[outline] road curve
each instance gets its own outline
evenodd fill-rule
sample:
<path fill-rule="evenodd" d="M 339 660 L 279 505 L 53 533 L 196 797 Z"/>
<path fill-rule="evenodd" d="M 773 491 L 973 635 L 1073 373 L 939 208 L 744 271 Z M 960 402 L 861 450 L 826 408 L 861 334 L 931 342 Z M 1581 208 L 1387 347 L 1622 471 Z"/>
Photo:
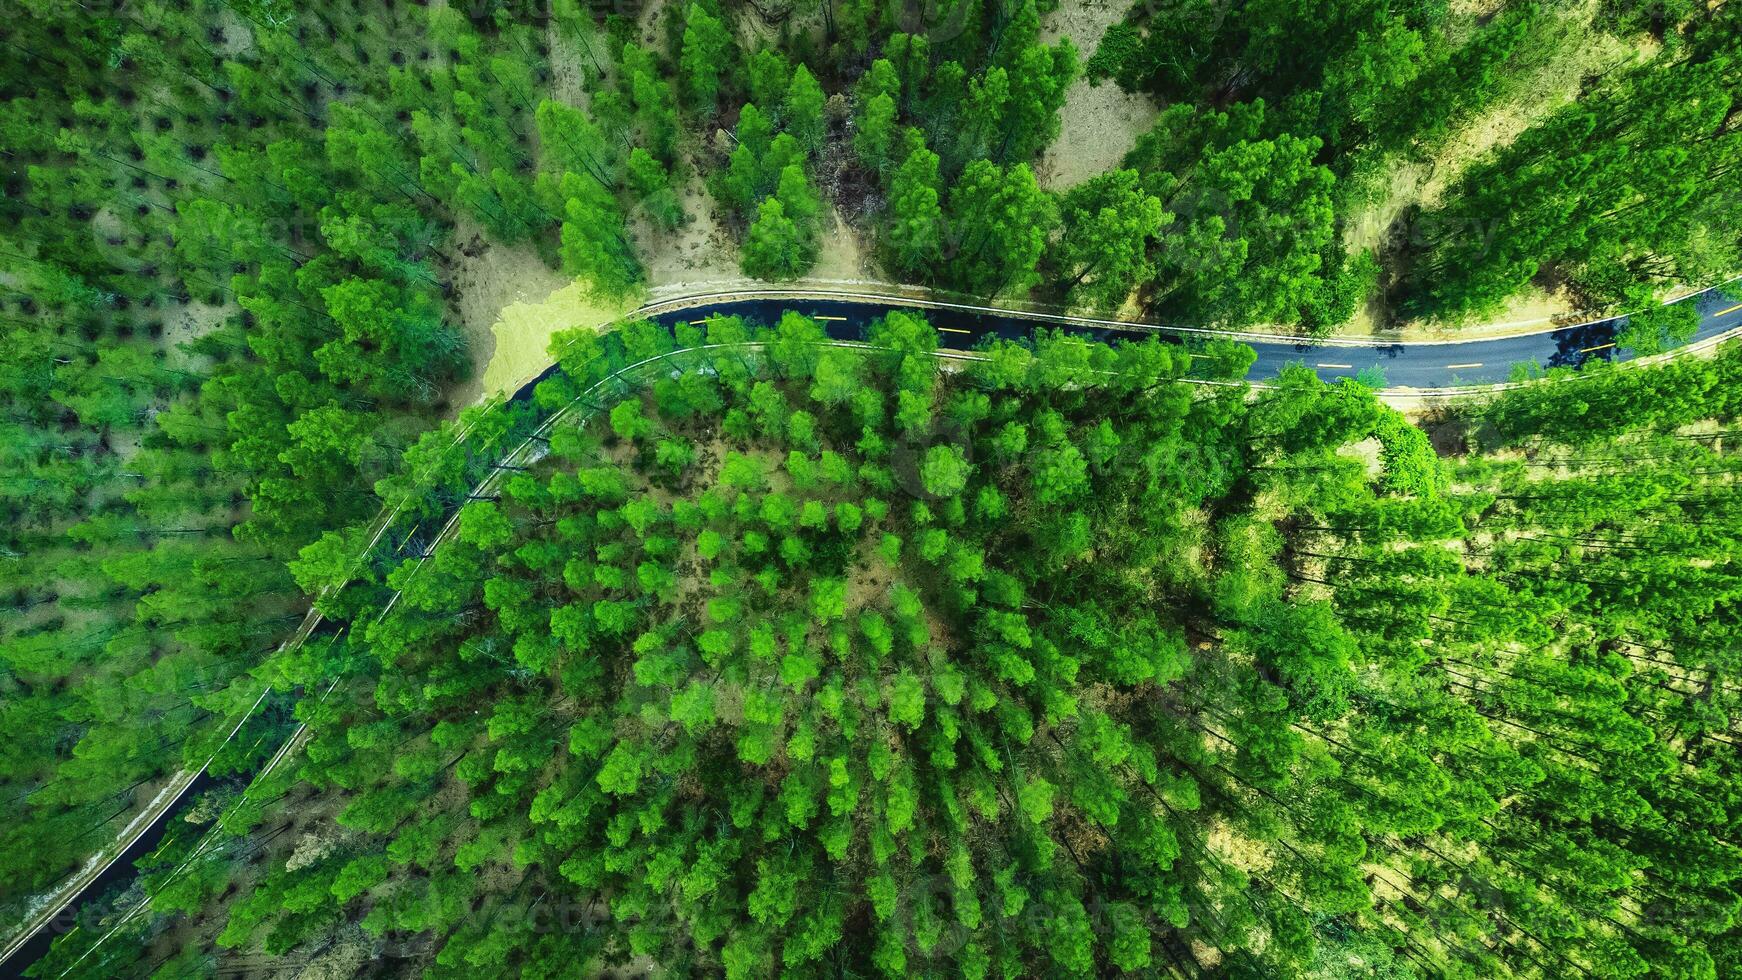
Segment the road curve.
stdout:
<path fill-rule="evenodd" d="M 871 322 L 893 310 L 920 310 L 942 334 L 946 348 L 970 349 L 987 336 L 1018 340 L 1040 327 L 1061 328 L 1107 341 L 1151 334 L 1181 342 L 1194 338 L 1220 338 L 1246 343 L 1258 353 L 1247 379 L 1258 384 L 1274 378 L 1289 364 L 1305 364 L 1324 378 L 1351 377 L 1375 367 L 1383 373 L 1386 388 L 1422 392 L 1471 393 L 1510 381 L 1514 364 L 1534 363 L 1543 367 L 1578 367 L 1595 360 L 1626 361 L 1635 355 L 1615 343 L 1628 318 L 1620 316 L 1515 335 L 1456 341 L 1386 341 L 1347 337 L 1310 342 L 1291 336 L 1060 315 L 848 289 L 768 287 L 721 290 L 648 302 L 628 315 L 672 326 L 717 315 L 738 315 L 755 322 L 772 323 L 789 309 L 818 318 L 833 339 L 860 340 Z M 160 838 L 167 817 L 192 788 L 206 785 L 204 766 L 197 773 L 178 773 L 172 790 L 147 821 L 136 818 L 106 861 L 81 873 L 0 950 L 0 966 L 19 971 L 47 951 L 51 922 L 64 921 L 64 912 L 120 872 Z M 1721 285 L 1676 301 L 1694 304 L 1700 315 L 1699 326 L 1683 348 L 1702 347 L 1742 330 L 1742 290 L 1727 296 Z M 321 615 L 312 608 L 285 645 L 298 645 L 324 625 Z M 506 404 L 529 398 L 537 384 L 558 370 L 554 363 L 500 400 Z M 393 513 L 385 510 L 376 522 L 371 545 L 393 520 Z M 290 749 L 301 733 L 300 728 L 285 745 Z M 282 748 L 273 764 L 287 755 Z"/>

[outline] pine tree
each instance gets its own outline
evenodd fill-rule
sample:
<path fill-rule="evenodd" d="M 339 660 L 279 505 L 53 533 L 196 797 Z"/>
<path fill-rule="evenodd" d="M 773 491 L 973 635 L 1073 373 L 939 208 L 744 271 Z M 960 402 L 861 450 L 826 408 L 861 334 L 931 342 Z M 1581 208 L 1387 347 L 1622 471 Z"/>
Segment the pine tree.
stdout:
<path fill-rule="evenodd" d="M 1136 171 L 1122 170 L 1105 174 L 1072 188 L 1060 205 L 1063 234 L 1051 248 L 1047 260 L 1055 269 L 1055 284 L 1072 302 L 1107 310 L 1116 309 L 1136 287 L 1150 279 L 1154 271 L 1148 254 L 1168 219 L 1159 200 L 1143 191 Z"/>
<path fill-rule="evenodd" d="M 679 68 L 682 76 L 686 100 L 693 109 L 705 116 L 713 114 L 722 90 L 736 67 L 737 49 L 723 20 L 696 3 L 691 3 L 685 15 Z"/>
<path fill-rule="evenodd" d="M 782 103 L 785 131 L 792 134 L 807 152 L 814 155 L 822 149 L 825 133 L 825 94 L 819 84 L 805 65 L 801 64 L 794 69 Z"/>
<path fill-rule="evenodd" d="M 943 220 L 938 187 L 938 156 L 920 146 L 910 154 L 892 178 L 890 194 L 890 225 L 886 234 L 894 267 L 903 277 L 928 279 L 935 267 L 943 246 Z"/>
<path fill-rule="evenodd" d="M 598 294 L 614 298 L 625 296 L 642 282 L 643 270 L 625 233 L 623 219 L 614 198 L 592 181 L 565 173 L 561 190 L 566 198 L 562 228 L 562 257 L 565 269 L 571 274 L 584 277 Z"/>
<path fill-rule="evenodd" d="M 949 224 L 954 254 L 947 256 L 947 281 L 952 287 L 976 295 L 991 296 L 1028 286 L 1038 279 L 1037 265 L 1056 219 L 1056 205 L 1039 187 L 1026 163 L 1004 170 L 986 161 L 975 161 L 951 189 L 949 201 Z"/>
<path fill-rule="evenodd" d="M 742 266 L 745 274 L 757 278 L 775 280 L 788 280 L 800 277 L 815 260 L 816 251 L 813 238 L 788 216 L 780 199 L 772 197 L 763 200 L 759 206 L 756 220 L 752 223 L 743 249 Z"/>

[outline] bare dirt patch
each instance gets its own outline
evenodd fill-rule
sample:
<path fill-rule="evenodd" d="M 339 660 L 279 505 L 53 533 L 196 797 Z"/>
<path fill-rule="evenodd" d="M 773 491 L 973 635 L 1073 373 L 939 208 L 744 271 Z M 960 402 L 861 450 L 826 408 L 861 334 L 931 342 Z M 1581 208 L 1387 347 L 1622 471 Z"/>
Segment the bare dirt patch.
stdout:
<path fill-rule="evenodd" d="M 167 363 L 174 368 L 184 370 L 198 370 L 206 365 L 206 359 L 183 350 L 182 345 L 190 344 L 220 329 L 230 317 L 240 313 L 241 309 L 231 300 L 215 307 L 196 301 L 167 310 L 163 320 L 164 330 L 162 338 Z"/>
<path fill-rule="evenodd" d="M 1076 48 L 1081 60 L 1086 61 L 1094 52 L 1107 28 L 1123 19 L 1132 7 L 1130 0 L 1080 0 L 1080 2 L 1065 2 L 1043 18 L 1040 39 L 1042 43 L 1052 44 L 1068 36 Z"/>
<path fill-rule="evenodd" d="M 554 18 L 547 26 L 545 36 L 549 52 L 547 61 L 551 75 L 548 93 L 552 99 L 585 108 L 591 103 L 586 90 L 587 79 L 605 69 L 610 63 L 606 41 L 602 32 L 572 39 Z"/>
<path fill-rule="evenodd" d="M 492 355 L 479 380 L 481 397 L 512 390 L 536 375 L 552 361 L 548 349 L 552 335 L 559 331 L 582 326 L 602 326 L 627 314 L 638 304 L 637 298 L 612 301 L 592 297 L 586 284 L 577 281 L 568 283 L 537 300 L 512 303 L 503 308 L 491 328 L 494 347 Z"/>
<path fill-rule="evenodd" d="M 1093 85 L 1081 77 L 1067 90 L 1059 137 L 1044 152 L 1036 174 L 1041 185 L 1050 189 L 1065 189 L 1108 170 L 1116 169 L 1137 138 L 1150 129 L 1160 109 L 1147 93 L 1126 93 L 1110 82 Z M 1131 5 L 1123 0 L 1093 0 L 1089 2 L 1063 4 L 1043 21 L 1042 40 L 1050 44 L 1068 36 L 1084 61 L 1093 54 L 1107 28 L 1123 19 Z"/>
<path fill-rule="evenodd" d="M 638 246 L 637 252 L 646 264 L 647 279 L 652 287 L 739 278 L 737 247 L 716 214 L 714 202 L 699 175 L 692 175 L 680 192 L 687 219 L 680 227 L 668 233 L 656 231 L 637 213 L 632 223 L 632 231 Z"/>
<path fill-rule="evenodd" d="M 220 7 L 216 12 L 210 15 L 215 17 L 223 39 L 221 44 L 215 46 L 215 50 L 225 57 L 234 58 L 252 51 L 255 46 L 254 32 L 250 23 L 234 10 L 228 7 Z"/>
<path fill-rule="evenodd" d="M 1037 181 L 1051 191 L 1066 189 L 1106 171 L 1118 169 L 1125 155 L 1142 135 L 1150 130 L 1160 110 L 1146 93 L 1126 93 L 1110 82 L 1093 85 L 1080 78 L 1069 88 L 1061 115 L 1060 135 L 1044 152 L 1037 173 Z"/>
<path fill-rule="evenodd" d="M 829 224 L 821 233 L 818 259 L 809 276 L 820 279 L 860 279 L 872 273 L 854 230 L 845 221 L 837 208 L 830 207 Z"/>
<path fill-rule="evenodd" d="M 663 26 L 668 0 L 647 0 L 636 14 L 635 18 L 640 45 L 657 51 L 662 45 Z"/>

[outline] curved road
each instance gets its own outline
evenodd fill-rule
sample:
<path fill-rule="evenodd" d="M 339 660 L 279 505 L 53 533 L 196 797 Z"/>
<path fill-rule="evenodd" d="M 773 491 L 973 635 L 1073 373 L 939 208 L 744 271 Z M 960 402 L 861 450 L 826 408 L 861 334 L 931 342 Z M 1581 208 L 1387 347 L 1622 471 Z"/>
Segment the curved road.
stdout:
<path fill-rule="evenodd" d="M 1295 337 L 1066 316 L 840 290 L 794 289 L 757 289 L 649 303 L 635 313 L 669 325 L 714 314 L 734 315 L 771 324 L 785 310 L 796 310 L 823 319 L 832 337 L 858 340 L 871 321 L 894 309 L 921 310 L 942 333 L 946 346 L 967 350 L 987 334 L 1009 339 L 1025 337 L 1038 326 L 1061 327 L 1106 340 L 1150 333 L 1181 341 L 1196 337 L 1236 340 L 1252 346 L 1258 355 L 1247 379 L 1260 383 L 1273 378 L 1288 364 L 1305 364 L 1326 378 L 1349 377 L 1375 366 L 1385 374 L 1386 387 L 1432 391 L 1508 383 L 1515 363 L 1534 362 L 1545 368 L 1578 367 L 1594 360 L 1625 361 L 1635 356 L 1615 343 L 1628 318 L 1621 316 L 1515 335 L 1456 341 L 1388 341 L 1349 338 L 1310 342 Z M 1693 304 L 1700 315 L 1699 326 L 1685 346 L 1697 346 L 1742 328 L 1742 286 L 1727 297 L 1721 285 L 1676 302 Z"/>
<path fill-rule="evenodd" d="M 669 326 L 714 315 L 735 315 L 769 324 L 790 309 L 821 319 L 831 338 L 861 340 L 870 323 L 893 309 L 919 310 L 941 333 L 946 348 L 970 349 L 987 335 L 1018 340 L 1039 327 L 1058 327 L 1106 340 L 1151 333 L 1179 343 L 1196 337 L 1244 341 L 1258 353 L 1247 379 L 1261 384 L 1292 363 L 1312 367 L 1325 378 L 1350 377 L 1375 366 L 1384 372 L 1387 388 L 1437 392 L 1502 384 L 1510 380 L 1513 364 L 1532 361 L 1544 367 L 1578 367 L 1592 360 L 1623 361 L 1634 356 L 1615 343 L 1628 318 L 1622 316 L 1510 336 L 1441 342 L 1388 342 L 1359 339 L 1332 339 L 1312 344 L 1289 336 L 1065 316 L 849 290 L 773 288 L 721 291 L 651 302 L 631 313 Z M 46 952 L 56 930 L 45 928 L 82 899 L 131 874 L 131 863 L 161 839 L 168 817 L 190 790 L 208 785 L 203 770 L 178 776 L 176 788 L 154 813 L 137 816 L 111 859 L 81 875 L 60 903 L 53 903 L 0 951 L 0 965 L 19 972 Z M 1722 285 L 1677 301 L 1694 304 L 1700 315 L 1699 327 L 1685 346 L 1694 348 L 1742 329 L 1742 290 L 1727 296 Z M 324 624 L 321 615 L 312 609 L 285 645 L 303 642 Z M 554 363 L 518 387 L 504 402 L 528 399 L 537 383 L 558 370 Z M 301 727 L 273 759 L 274 766 L 295 749 Z M 376 539 L 393 517 L 386 512 L 376 523 Z"/>

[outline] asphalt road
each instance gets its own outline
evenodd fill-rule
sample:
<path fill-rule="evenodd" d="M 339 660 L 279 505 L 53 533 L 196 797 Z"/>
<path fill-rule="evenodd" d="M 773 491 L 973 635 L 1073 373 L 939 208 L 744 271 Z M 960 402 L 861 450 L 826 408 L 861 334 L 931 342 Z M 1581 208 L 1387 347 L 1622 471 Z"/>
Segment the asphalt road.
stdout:
<path fill-rule="evenodd" d="M 946 347 L 969 350 L 987 334 L 1010 339 L 1028 336 L 1036 327 L 1059 326 L 1104 340 L 1152 334 L 1180 342 L 1193 337 L 1222 337 L 1248 343 L 1258 354 L 1248 379 L 1259 383 L 1273 378 L 1288 364 L 1305 364 L 1327 379 L 1353 376 L 1372 367 L 1380 368 L 1389 388 L 1437 389 L 1509 382 L 1515 364 L 1533 361 L 1543 367 L 1577 367 L 1593 360 L 1620 361 L 1634 355 L 1614 342 L 1628 318 L 1618 317 L 1519 335 L 1447 342 L 1373 342 L 1362 340 L 1332 340 L 1314 344 L 1282 336 L 1081 319 L 952 304 L 888 299 L 869 294 L 766 290 L 745 298 L 724 298 L 687 305 L 651 305 L 650 318 L 667 325 L 714 315 L 739 315 L 756 322 L 774 323 L 784 311 L 794 310 L 822 319 L 832 337 L 861 340 L 868 323 L 894 309 L 919 310 L 942 332 Z M 1696 343 L 1742 327 L 1742 287 L 1715 288 L 1678 302 L 1695 304 L 1701 315 L 1699 329 L 1687 343 Z"/>

